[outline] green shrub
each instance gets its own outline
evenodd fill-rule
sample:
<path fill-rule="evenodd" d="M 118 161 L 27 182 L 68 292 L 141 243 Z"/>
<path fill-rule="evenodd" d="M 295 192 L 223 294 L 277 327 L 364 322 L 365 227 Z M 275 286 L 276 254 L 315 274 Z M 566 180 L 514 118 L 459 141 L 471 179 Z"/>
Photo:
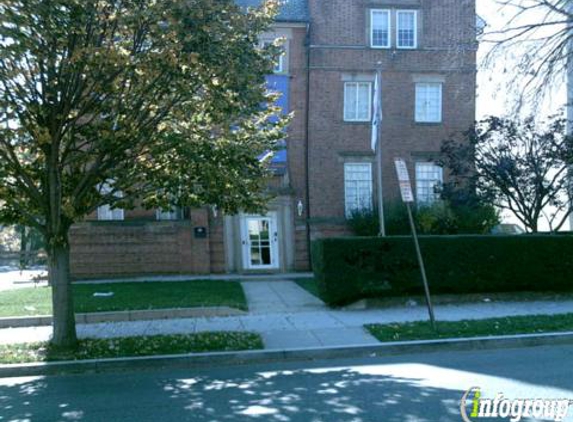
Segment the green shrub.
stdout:
<path fill-rule="evenodd" d="M 432 293 L 452 293 L 456 294 L 489 292 L 536 291 L 562 291 L 573 290 L 573 236 L 524 235 L 520 236 L 421 236 L 420 241 Z M 399 236 L 382 238 L 339 238 L 323 239 L 313 242 L 312 252 L 313 266 L 320 295 L 329 305 L 339 305 L 353 302 L 362 298 L 405 295 L 412 294 L 424 294 L 412 238 Z"/>
<path fill-rule="evenodd" d="M 457 223 L 455 214 L 447 204 L 443 202 L 438 202 L 434 204 L 423 206 L 418 206 L 415 215 L 418 229 L 421 234 L 429 234 L 438 235 L 457 234 Z"/>
<path fill-rule="evenodd" d="M 440 201 L 430 205 L 417 205 L 412 210 L 417 229 L 420 234 L 435 235 L 480 234 L 488 234 L 495 225 L 499 224 L 499 216 L 494 207 L 485 205 L 458 205 L 454 206 L 446 201 Z M 353 211 L 347 220 L 348 226 L 356 236 L 377 236 L 379 232 L 378 209 L 363 209 Z M 394 236 L 401 235 L 409 235 L 411 231 L 408 219 L 406 207 L 403 203 L 396 202 L 385 205 L 385 221 L 387 234 Z"/>
<path fill-rule="evenodd" d="M 385 205 L 385 217 L 386 231 L 388 235 L 396 236 L 401 235 L 407 235 L 411 233 L 410 223 L 408 219 L 406 205 L 401 202 L 393 202 Z M 414 218 L 416 218 L 415 209 L 414 210 Z"/>
<path fill-rule="evenodd" d="M 353 210 L 347 220 L 348 225 L 352 231 L 357 236 L 377 236 L 379 232 L 379 224 L 378 209 L 364 208 L 362 209 L 357 209 Z"/>

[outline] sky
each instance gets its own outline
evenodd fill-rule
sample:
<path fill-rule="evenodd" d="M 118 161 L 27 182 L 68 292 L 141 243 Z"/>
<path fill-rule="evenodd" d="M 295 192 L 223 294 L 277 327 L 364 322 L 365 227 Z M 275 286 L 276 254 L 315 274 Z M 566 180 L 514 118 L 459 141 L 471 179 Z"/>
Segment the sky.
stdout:
<path fill-rule="evenodd" d="M 490 48 L 489 44 L 481 43 L 478 52 L 478 82 L 477 119 L 483 118 L 488 115 L 506 115 L 511 113 L 515 98 L 508 86 L 510 81 L 514 78 L 511 61 L 498 60 L 493 68 L 491 66 L 485 67 L 483 60 Z M 513 16 L 511 10 L 501 8 L 495 0 L 477 0 L 477 14 L 487 22 L 488 30 L 498 30 L 507 25 L 509 19 Z M 535 109 L 535 114 L 546 116 L 558 112 L 566 102 L 566 88 L 564 84 L 558 84 L 550 93 L 540 109 Z M 537 12 L 527 15 L 524 19 L 524 23 L 532 20 L 541 21 L 544 17 L 542 12 Z M 526 108 L 523 113 L 530 114 L 532 110 Z"/>

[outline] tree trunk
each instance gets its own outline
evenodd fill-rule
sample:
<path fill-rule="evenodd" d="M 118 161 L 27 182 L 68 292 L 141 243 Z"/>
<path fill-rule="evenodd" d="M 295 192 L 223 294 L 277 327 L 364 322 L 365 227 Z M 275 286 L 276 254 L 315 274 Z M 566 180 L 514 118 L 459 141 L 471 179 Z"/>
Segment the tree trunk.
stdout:
<path fill-rule="evenodd" d="M 63 242 L 58 242 L 48 248 L 48 265 L 49 281 L 52 288 L 53 322 L 53 333 L 52 344 L 60 348 L 71 349 L 77 345 L 77 339 L 75 321 L 75 316 L 73 302 L 73 295 L 70 277 L 70 251 L 67 236 Z"/>

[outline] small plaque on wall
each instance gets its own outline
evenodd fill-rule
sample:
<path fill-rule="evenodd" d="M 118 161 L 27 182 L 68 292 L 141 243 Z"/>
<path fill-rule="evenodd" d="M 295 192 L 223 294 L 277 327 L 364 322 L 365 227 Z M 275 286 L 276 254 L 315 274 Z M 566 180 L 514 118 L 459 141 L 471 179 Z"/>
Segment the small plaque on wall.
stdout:
<path fill-rule="evenodd" d="M 194 230 L 194 237 L 197 238 L 207 238 L 207 228 L 205 227 L 195 227 Z"/>

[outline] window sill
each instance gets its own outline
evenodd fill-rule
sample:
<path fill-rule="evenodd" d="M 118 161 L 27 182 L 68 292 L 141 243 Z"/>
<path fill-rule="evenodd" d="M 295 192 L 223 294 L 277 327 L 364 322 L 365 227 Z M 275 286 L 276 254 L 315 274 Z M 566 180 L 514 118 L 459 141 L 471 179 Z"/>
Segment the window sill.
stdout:
<path fill-rule="evenodd" d="M 354 125 L 367 125 L 372 123 L 371 120 L 357 121 L 349 121 L 343 120 L 342 122 L 343 124 Z"/>
<path fill-rule="evenodd" d="M 443 125 L 443 121 L 437 122 L 419 122 L 415 121 L 414 124 L 417 126 L 441 126 Z"/>

